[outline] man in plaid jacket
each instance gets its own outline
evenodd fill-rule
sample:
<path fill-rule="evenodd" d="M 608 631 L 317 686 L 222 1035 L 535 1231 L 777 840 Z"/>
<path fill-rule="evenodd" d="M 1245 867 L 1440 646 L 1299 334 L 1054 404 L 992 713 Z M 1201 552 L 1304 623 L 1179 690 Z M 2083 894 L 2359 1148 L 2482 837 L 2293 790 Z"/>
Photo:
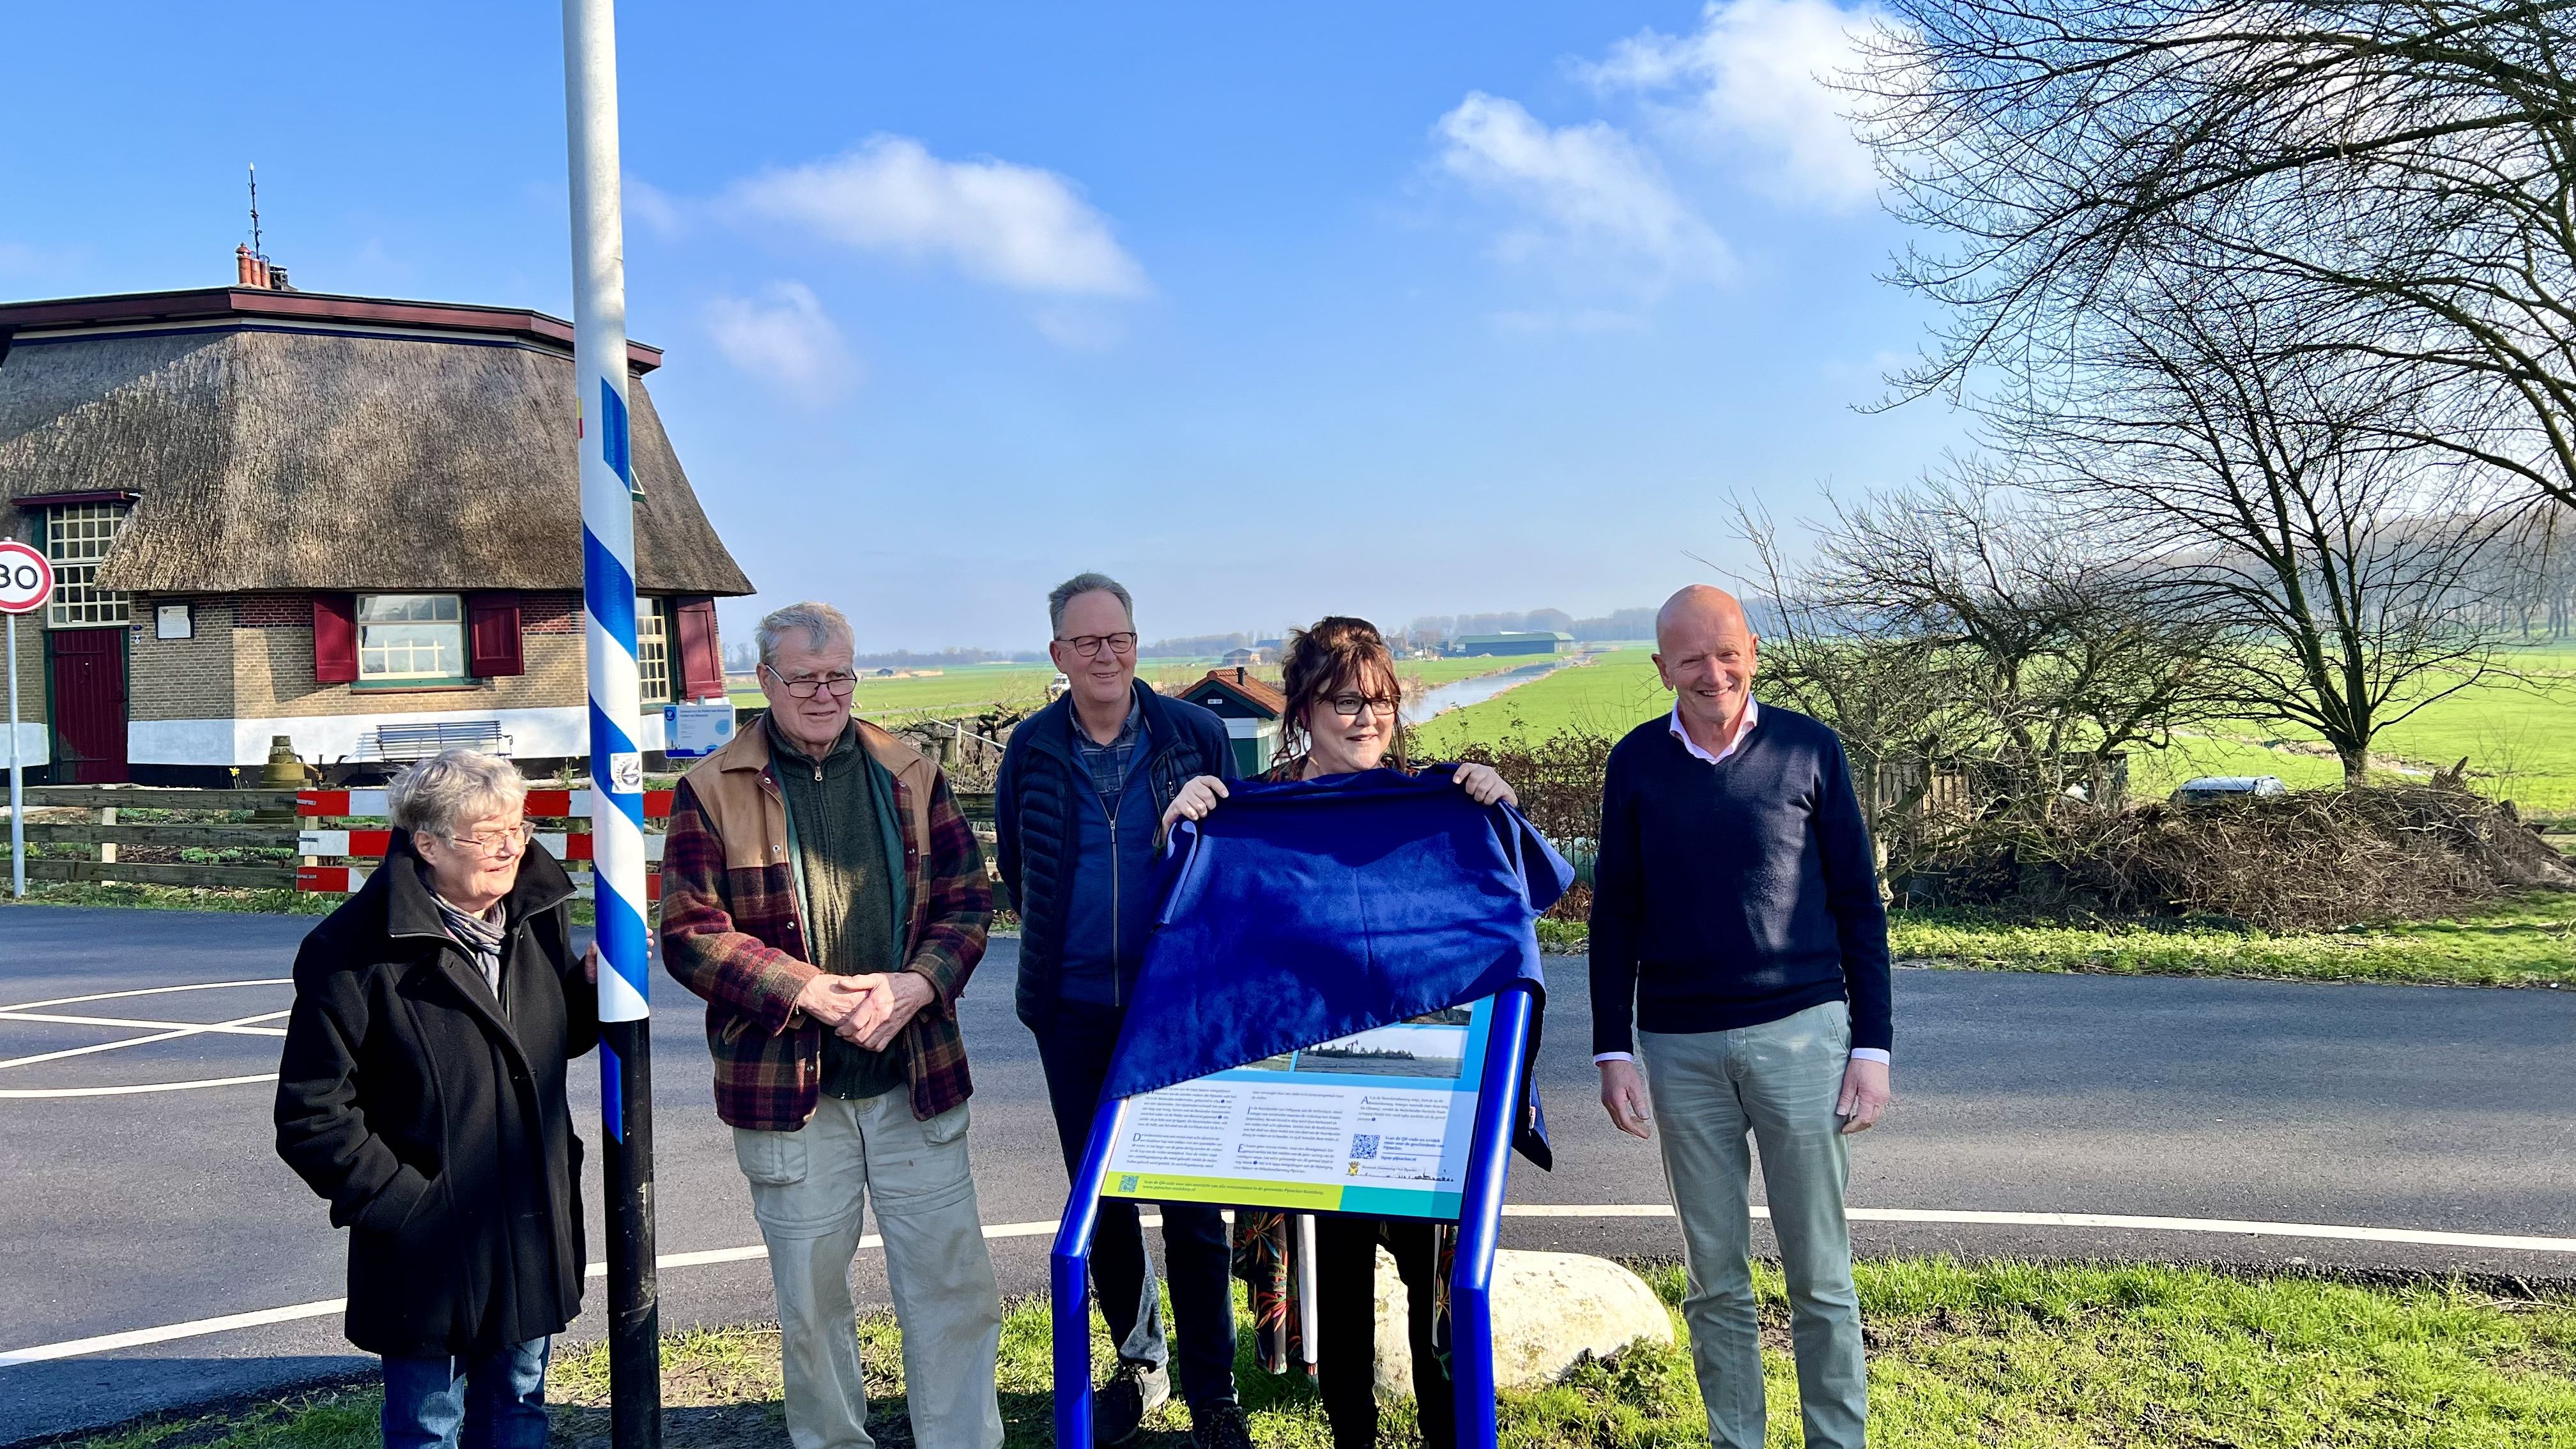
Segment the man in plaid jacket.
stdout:
<path fill-rule="evenodd" d="M 769 1255 L 782 1327 L 785 1413 L 795 1449 L 867 1449 L 866 1410 L 849 1276 L 872 1191 L 900 1327 L 914 1439 L 924 1449 L 993 1449 L 1003 1440 L 994 1379 L 1001 1318 L 966 1148 L 970 1080 L 954 1004 L 984 950 L 992 900 L 977 842 L 936 765 L 890 734 L 852 718 L 854 636 L 837 609 L 807 602 L 771 613 L 757 631 L 768 715 L 691 770 L 677 786 L 662 867 L 661 936 L 667 970 L 705 1001 L 718 1114 L 732 1129 Z"/>

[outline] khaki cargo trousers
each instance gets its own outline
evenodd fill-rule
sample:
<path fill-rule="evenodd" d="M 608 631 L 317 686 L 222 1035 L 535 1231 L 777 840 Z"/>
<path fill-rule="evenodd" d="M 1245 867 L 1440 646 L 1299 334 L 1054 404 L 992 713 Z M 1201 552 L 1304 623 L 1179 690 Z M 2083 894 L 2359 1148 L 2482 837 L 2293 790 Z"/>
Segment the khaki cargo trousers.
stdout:
<path fill-rule="evenodd" d="M 912 1116 L 908 1092 L 900 1088 L 861 1101 L 823 1096 L 809 1124 L 796 1132 L 735 1131 L 736 1156 L 747 1178 L 768 1252 L 782 1329 L 785 1413 L 793 1449 L 872 1449 L 849 1272 L 861 1242 L 864 1211 L 872 1193 L 898 1323 L 912 1429 L 919 1449 L 996 1449 L 1004 1439 L 996 1392 L 996 1362 L 1001 1323 L 996 1282 L 981 1227 L 966 1140 L 969 1112 L 964 1104 L 925 1123 Z"/>

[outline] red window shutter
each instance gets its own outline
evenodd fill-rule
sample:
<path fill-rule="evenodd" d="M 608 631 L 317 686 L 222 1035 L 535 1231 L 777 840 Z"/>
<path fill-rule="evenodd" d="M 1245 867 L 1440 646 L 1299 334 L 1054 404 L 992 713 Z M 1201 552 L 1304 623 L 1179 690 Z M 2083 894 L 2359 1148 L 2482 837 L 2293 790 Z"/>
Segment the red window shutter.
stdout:
<path fill-rule="evenodd" d="M 678 651 L 679 697 L 691 701 L 722 697 L 725 693 L 719 645 L 715 607 L 711 597 L 677 599 L 674 610 Z"/>
<path fill-rule="evenodd" d="M 316 593 L 312 599 L 314 670 L 318 684 L 347 684 L 356 682 L 359 674 L 354 595 L 342 593 Z"/>
<path fill-rule="evenodd" d="M 468 674 L 476 679 L 523 675 L 524 669 L 519 594 L 507 591 L 469 593 L 465 598 L 468 640 Z"/>

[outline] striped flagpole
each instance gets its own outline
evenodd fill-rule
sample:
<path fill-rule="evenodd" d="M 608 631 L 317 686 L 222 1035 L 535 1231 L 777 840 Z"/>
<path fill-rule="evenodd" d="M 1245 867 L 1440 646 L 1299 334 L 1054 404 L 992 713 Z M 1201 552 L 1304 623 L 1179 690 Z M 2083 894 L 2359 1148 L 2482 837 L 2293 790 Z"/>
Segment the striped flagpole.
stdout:
<path fill-rule="evenodd" d="M 648 981 L 639 700 L 620 180 L 612 0 L 563 0 L 575 302 L 575 393 L 579 433 L 596 927 L 606 1150 L 603 1159 L 608 1214 L 612 1440 L 617 1449 L 658 1449 L 661 1427 L 651 1143 Z"/>

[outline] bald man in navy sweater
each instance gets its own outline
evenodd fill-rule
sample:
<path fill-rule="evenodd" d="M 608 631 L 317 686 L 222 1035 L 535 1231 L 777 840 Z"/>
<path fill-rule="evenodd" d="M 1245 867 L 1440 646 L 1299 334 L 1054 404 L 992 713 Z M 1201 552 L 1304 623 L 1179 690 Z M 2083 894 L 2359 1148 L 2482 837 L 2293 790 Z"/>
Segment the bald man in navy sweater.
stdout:
<path fill-rule="evenodd" d="M 1672 714 L 1637 727 L 1613 749 L 1606 772 L 1590 949 L 1595 1051 L 1605 1108 L 1619 1129 L 1646 1139 L 1661 1118 L 1660 1152 L 1684 1234 L 1690 1289 L 1683 1305 L 1714 1447 L 1761 1449 L 1766 1419 L 1750 1255 L 1749 1175 L 1756 1145 L 1787 1282 L 1805 1439 L 1809 1449 L 1862 1449 L 1867 1415 L 1863 1345 L 1844 1204 L 1849 1137 L 1874 1125 L 1890 1101 L 1891 1006 L 1887 933 L 1870 840 L 1839 737 L 1813 718 L 1753 700 L 1759 645 L 1738 600 L 1716 588 L 1692 585 L 1669 598 L 1658 615 L 1656 667 L 1677 698 Z"/>

